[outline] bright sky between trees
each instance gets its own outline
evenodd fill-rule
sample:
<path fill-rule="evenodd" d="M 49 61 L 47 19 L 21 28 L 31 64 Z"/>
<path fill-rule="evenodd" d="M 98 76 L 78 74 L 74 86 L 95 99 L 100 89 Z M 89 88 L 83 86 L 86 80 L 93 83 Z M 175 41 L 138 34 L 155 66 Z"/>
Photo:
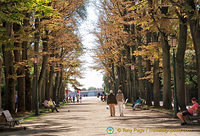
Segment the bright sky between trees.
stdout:
<path fill-rule="evenodd" d="M 90 67 L 95 65 L 95 62 L 92 57 L 93 54 L 91 50 L 92 49 L 96 46 L 97 43 L 96 43 L 94 34 L 92 34 L 92 31 L 96 28 L 98 20 L 98 11 L 94 4 L 94 3 L 99 1 L 94 0 L 89 0 L 89 3 L 87 7 L 87 19 L 81 23 L 80 27 L 79 28 L 79 32 L 82 38 L 82 43 L 86 49 L 86 54 L 82 56 L 82 60 L 86 61 L 85 62 L 83 65 L 84 69 L 83 79 L 78 79 L 78 81 L 84 86 L 81 88 L 86 88 L 86 89 L 90 87 L 102 88 L 103 80 L 103 74 L 99 71 L 94 70 L 91 68 Z"/>

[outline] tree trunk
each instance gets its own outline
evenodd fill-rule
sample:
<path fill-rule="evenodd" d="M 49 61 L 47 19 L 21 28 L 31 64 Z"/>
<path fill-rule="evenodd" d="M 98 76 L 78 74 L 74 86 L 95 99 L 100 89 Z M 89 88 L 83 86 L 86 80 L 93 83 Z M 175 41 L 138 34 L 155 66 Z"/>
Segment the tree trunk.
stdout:
<path fill-rule="evenodd" d="M 161 41 L 163 53 L 163 81 L 164 79 L 163 86 L 163 107 L 167 109 L 170 109 L 171 107 L 171 78 L 170 61 L 170 54 L 169 52 L 170 48 L 168 42 L 167 35 L 165 33 L 161 32 Z"/>
<path fill-rule="evenodd" d="M 190 20 L 190 29 L 192 37 L 192 38 L 194 45 L 195 52 L 196 56 L 197 66 L 197 75 L 198 91 L 198 100 L 200 100 L 200 29 L 199 20 Z"/>
<path fill-rule="evenodd" d="M 63 99 L 62 95 L 63 95 L 62 91 L 63 77 L 63 67 L 62 70 L 60 72 L 60 81 L 58 89 L 59 93 L 59 101 L 62 101 L 62 97 Z M 62 66 L 61 65 L 61 67 L 62 67 Z"/>
<path fill-rule="evenodd" d="M 45 100 L 49 100 L 50 94 L 50 90 L 48 90 L 48 84 L 49 74 L 49 70 L 47 70 L 46 73 L 46 78 L 45 82 L 46 80 L 45 85 L 46 83 L 45 92 Z"/>
<path fill-rule="evenodd" d="M 183 22 L 180 22 L 179 27 L 179 44 L 177 49 L 176 60 L 176 79 L 177 87 L 176 85 L 177 93 L 178 103 L 181 109 L 181 111 L 185 110 L 186 109 L 185 100 L 185 79 L 184 62 L 184 57 L 186 48 L 187 40 L 187 23 L 185 19 Z"/>
<path fill-rule="evenodd" d="M 17 68 L 17 80 L 18 86 L 17 84 L 18 100 L 18 112 L 24 112 L 25 110 L 25 77 L 24 66 L 22 64 L 22 57 L 21 53 L 19 49 L 15 49 L 17 50 L 14 50 L 15 61 Z M 18 38 L 19 36 L 19 32 L 21 28 L 21 26 L 20 25 L 15 23 L 13 26 L 14 34 L 15 34 L 15 38 Z M 16 41 L 15 40 L 14 45 L 16 48 L 20 48 L 20 43 Z"/>
<path fill-rule="evenodd" d="M 146 85 L 146 90 L 145 88 L 146 92 L 146 101 L 147 105 L 151 106 L 152 104 L 152 92 L 151 83 L 147 80 L 145 81 Z M 151 62 L 148 58 L 146 61 L 146 72 L 152 71 L 151 70 Z M 149 31 L 146 35 L 147 41 L 147 43 L 150 43 L 151 41 L 152 32 L 151 34 Z M 148 76 L 147 74 L 146 76 Z"/>
<path fill-rule="evenodd" d="M 2 81 L 1 83 L 2 77 L 2 58 L 0 56 L 0 111 L 2 108 L 2 102 L 1 91 L 1 87 Z"/>
<path fill-rule="evenodd" d="M 121 70 L 120 71 L 123 81 L 122 82 L 122 86 L 125 98 L 129 97 L 127 95 L 127 91 L 126 84 L 127 86 L 126 73 L 125 66 L 121 66 Z"/>
<path fill-rule="evenodd" d="M 48 86 L 49 96 L 48 100 L 50 98 L 53 98 L 53 81 L 54 71 L 54 67 L 52 66 L 50 66 L 49 80 Z"/>
<path fill-rule="evenodd" d="M 25 108 L 27 111 L 31 111 L 32 110 L 32 106 L 29 105 L 32 105 L 32 97 L 31 84 L 31 80 L 29 66 L 27 66 L 28 64 L 28 52 L 27 54 L 28 48 L 28 41 L 23 41 L 22 44 L 22 60 L 26 63 L 25 70 Z M 29 19 L 24 19 L 23 22 L 24 25 L 23 26 L 25 29 L 26 34 L 28 31 L 26 27 L 27 27 L 31 24 L 29 24 Z M 28 18 L 31 16 L 27 13 L 26 12 L 26 17 Z"/>
<path fill-rule="evenodd" d="M 39 113 L 39 97 L 40 97 L 42 96 L 39 96 L 38 85 L 38 62 L 39 58 L 38 60 L 39 46 L 40 37 L 39 34 L 39 20 L 37 17 L 35 20 L 35 32 L 36 30 L 34 37 L 35 35 L 34 39 L 35 37 L 34 48 L 34 90 L 35 88 L 34 92 L 35 96 L 34 94 L 35 98 L 34 99 L 35 111 L 35 115 L 38 115 Z"/>
<path fill-rule="evenodd" d="M 132 85 L 131 78 L 132 74 L 131 69 L 131 63 L 132 65 L 131 60 L 132 57 L 130 56 L 131 54 L 130 46 L 125 45 L 126 53 L 126 65 L 127 63 L 126 68 L 126 79 L 127 83 L 126 88 L 127 86 L 127 91 L 128 101 L 131 102 L 132 102 Z"/>
<path fill-rule="evenodd" d="M 146 101 L 147 105 L 151 106 L 152 104 L 152 92 L 151 94 L 152 87 L 151 89 L 151 84 L 147 79 L 146 82 Z M 151 71 L 151 65 L 150 60 L 147 60 L 146 63 L 146 71 Z"/>
<path fill-rule="evenodd" d="M 117 94 L 117 89 L 115 75 L 115 68 L 113 60 L 112 62 L 112 66 L 111 64 L 112 70 L 112 79 L 113 85 L 113 89 L 112 89 L 115 95 Z"/>
<path fill-rule="evenodd" d="M 154 94 L 154 98 L 153 96 L 154 100 L 154 106 L 156 107 L 160 107 L 160 90 L 159 75 L 159 59 L 155 59 L 154 61 L 153 72 L 153 80 Z"/>
<path fill-rule="evenodd" d="M 138 76 L 139 80 L 138 78 L 139 82 L 138 80 L 139 86 L 138 85 L 139 89 L 138 87 L 139 91 L 139 95 L 143 97 L 143 98 L 147 97 L 145 95 L 145 88 L 143 80 L 139 79 L 142 78 L 144 75 L 142 63 L 143 60 L 141 56 L 138 56 Z M 139 97 L 138 95 L 137 97 Z"/>
<path fill-rule="evenodd" d="M 56 72 L 55 84 L 53 90 L 53 99 L 56 103 L 57 101 L 57 94 L 59 81 L 59 71 Z"/>
<path fill-rule="evenodd" d="M 43 94 L 45 90 L 42 90 L 42 86 L 45 82 L 45 78 L 44 80 L 45 75 L 48 62 L 48 32 L 49 31 L 45 30 L 45 35 L 42 40 L 43 40 L 43 53 L 45 53 L 43 56 L 43 58 L 41 70 L 39 77 L 38 85 L 38 89 L 40 96 L 40 103 L 42 103 L 42 99 L 45 99 L 43 98 L 42 98 L 42 94 Z"/>
<path fill-rule="evenodd" d="M 4 62 L 5 68 L 7 73 L 5 73 L 6 82 L 7 86 L 6 91 L 6 97 L 5 101 L 6 99 L 5 105 L 7 106 L 4 108 L 10 111 L 10 113 L 14 113 L 15 111 L 15 82 L 14 78 L 15 74 L 13 60 L 14 62 L 13 52 L 10 48 L 12 47 L 11 43 L 7 42 L 5 47 L 1 46 L 3 47 L 3 51 L 5 56 L 4 57 Z M 11 37 L 12 35 L 13 24 L 11 23 L 5 23 L 6 29 L 6 36 Z"/>
<path fill-rule="evenodd" d="M 194 0 L 186 0 L 185 2 L 189 8 L 190 8 L 192 9 L 188 11 L 188 14 L 187 12 L 190 27 L 190 31 L 191 33 L 194 46 L 196 57 L 196 63 L 197 75 L 198 91 L 198 100 L 200 100 L 200 37 L 199 39 L 200 35 L 200 19 L 198 18 L 199 16 L 199 8 L 197 8 L 197 6 Z"/>
<path fill-rule="evenodd" d="M 44 78 L 43 84 L 42 85 L 41 103 L 43 103 L 45 99 L 45 93 L 47 92 L 45 91 L 46 90 L 46 79 Z M 46 75 L 46 72 L 45 72 L 45 75 Z M 41 104 L 41 105 L 43 105 Z"/>

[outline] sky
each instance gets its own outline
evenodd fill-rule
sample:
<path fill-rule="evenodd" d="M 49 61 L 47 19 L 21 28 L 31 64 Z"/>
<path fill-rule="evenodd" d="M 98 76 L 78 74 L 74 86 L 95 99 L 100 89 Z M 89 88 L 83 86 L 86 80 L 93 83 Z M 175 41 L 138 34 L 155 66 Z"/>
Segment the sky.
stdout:
<path fill-rule="evenodd" d="M 91 33 L 96 27 L 98 20 L 98 11 L 94 4 L 94 1 L 96 0 L 89 0 L 89 3 L 87 7 L 87 19 L 82 22 L 79 27 L 79 32 L 82 38 L 82 43 L 84 47 L 85 49 L 86 47 L 86 54 L 85 54 L 80 58 L 85 61 L 87 61 L 83 64 L 84 70 L 83 79 L 78 79 L 78 81 L 84 86 L 81 88 L 86 88 L 86 89 L 90 87 L 102 88 L 103 80 L 103 74 L 99 71 L 94 70 L 89 67 L 96 65 L 95 62 L 91 56 L 94 54 L 90 51 L 96 46 L 95 38 L 97 38 Z"/>

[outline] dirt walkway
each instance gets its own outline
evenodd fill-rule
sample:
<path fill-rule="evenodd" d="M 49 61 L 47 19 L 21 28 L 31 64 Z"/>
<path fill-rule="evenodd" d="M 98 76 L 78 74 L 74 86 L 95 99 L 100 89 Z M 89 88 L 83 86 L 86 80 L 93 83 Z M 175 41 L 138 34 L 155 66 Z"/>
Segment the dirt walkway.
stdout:
<path fill-rule="evenodd" d="M 51 113 L 40 117 L 39 120 L 24 123 L 22 126 L 26 126 L 28 130 L 22 130 L 10 132 L 6 132 L 0 133 L 1 136 L 5 135 L 6 136 L 24 136 L 22 135 L 29 136 L 57 136 L 55 135 L 64 136 L 93 136 L 116 135 L 127 136 L 131 135 L 138 136 L 189 136 L 187 135 L 194 136 L 200 136 L 200 126 L 194 125 L 190 125 L 182 127 L 177 119 L 170 118 L 168 115 L 147 110 L 139 111 L 133 111 L 129 108 L 125 110 L 125 117 L 119 117 L 118 109 L 116 106 L 116 117 L 109 117 L 109 110 L 106 110 L 106 104 L 102 102 L 96 98 L 85 98 L 81 104 L 70 104 L 66 106 L 61 108 L 59 113 Z M 113 134 L 107 134 L 112 132 L 112 128 L 114 131 Z M 180 132 L 169 132 L 171 131 L 182 131 Z M 112 127 L 111 129 L 107 129 L 108 127 Z M 157 132 L 159 131 L 166 131 L 164 132 Z M 189 131 L 191 132 L 184 132 Z"/>

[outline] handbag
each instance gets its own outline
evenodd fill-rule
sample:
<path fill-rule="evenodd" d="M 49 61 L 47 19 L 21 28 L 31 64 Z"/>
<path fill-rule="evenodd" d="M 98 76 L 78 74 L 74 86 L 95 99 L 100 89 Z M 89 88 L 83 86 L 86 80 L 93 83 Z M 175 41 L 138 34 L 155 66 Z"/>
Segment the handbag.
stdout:
<path fill-rule="evenodd" d="M 123 103 L 122 108 L 125 109 L 126 107 L 125 103 L 124 105 Z"/>
<path fill-rule="evenodd" d="M 106 106 L 107 111 L 109 108 L 109 106 Z"/>

